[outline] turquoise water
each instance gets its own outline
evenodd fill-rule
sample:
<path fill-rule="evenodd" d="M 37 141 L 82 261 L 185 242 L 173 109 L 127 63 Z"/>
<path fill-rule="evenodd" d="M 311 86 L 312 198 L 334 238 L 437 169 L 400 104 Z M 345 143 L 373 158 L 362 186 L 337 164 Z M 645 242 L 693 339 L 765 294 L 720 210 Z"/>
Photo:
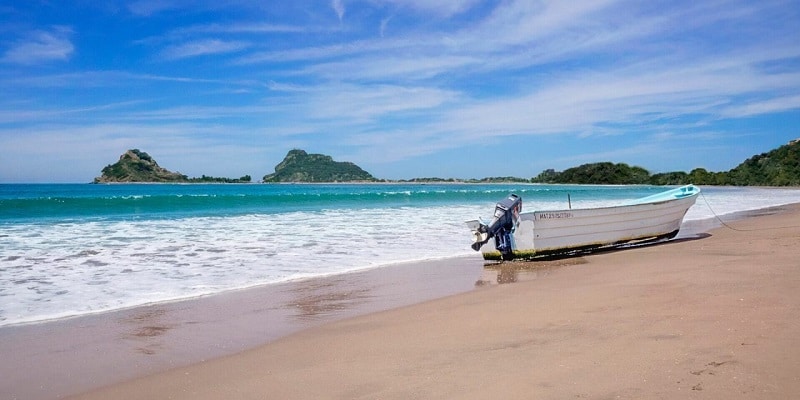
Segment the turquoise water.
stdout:
<path fill-rule="evenodd" d="M 543 204 L 565 201 L 568 193 L 576 199 L 605 200 L 633 198 L 658 192 L 658 188 L 642 186 L 595 187 L 591 186 L 475 185 L 334 184 L 328 185 L 194 184 L 189 185 L 157 184 L 102 185 L 80 184 L 43 184 L 21 185 L 0 185 L 0 221 L 31 221 L 139 219 L 174 219 L 204 216 L 231 216 L 249 214 L 277 214 L 296 211 L 318 211 L 329 209 L 387 208 L 404 206 L 417 207 L 457 204 L 482 204 L 494 202 L 512 190 L 524 197 L 535 198 Z"/>
<path fill-rule="evenodd" d="M 433 184 L 318 184 L 278 185 L 256 184 L 179 185 L 165 184 L 98 185 L 84 184 L 0 184 L 0 326 L 109 310 L 315 276 L 330 275 L 412 261 L 463 256 L 481 257 L 470 249 L 471 237 L 463 221 L 491 215 L 495 204 L 512 191 L 523 198 L 523 211 L 567 208 L 568 195 L 573 207 L 607 206 L 660 192 L 664 188 L 648 186 L 616 186 Z M 688 212 L 686 219 L 711 218 L 714 212 L 722 214 L 800 201 L 800 190 L 737 188 L 704 188 L 703 196 Z"/>

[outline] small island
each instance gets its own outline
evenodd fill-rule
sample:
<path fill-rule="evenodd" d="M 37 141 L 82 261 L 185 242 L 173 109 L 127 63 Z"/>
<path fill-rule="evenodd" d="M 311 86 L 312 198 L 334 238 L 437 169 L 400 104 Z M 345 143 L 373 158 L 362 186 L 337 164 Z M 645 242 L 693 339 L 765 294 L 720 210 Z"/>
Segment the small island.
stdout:
<path fill-rule="evenodd" d="M 190 178 L 178 172 L 172 172 L 162 167 L 148 154 L 137 149 L 131 149 L 121 155 L 118 162 L 108 165 L 102 169 L 101 176 L 95 178 L 93 183 L 243 183 L 251 181 L 251 177 L 247 175 L 237 179 L 211 177 L 203 175 L 199 178 Z"/>
<path fill-rule="evenodd" d="M 275 172 L 264 176 L 263 182 L 270 183 L 286 182 L 299 183 L 357 182 L 374 182 L 378 180 L 358 166 L 351 162 L 336 162 L 330 156 L 319 154 L 309 154 L 303 150 L 294 149 L 289 151 L 283 160 L 274 168 Z M 131 149 L 122 154 L 116 163 L 108 165 L 102 169 L 101 176 L 95 178 L 93 183 L 251 183 L 251 175 L 245 175 L 237 179 L 213 177 L 204 175 L 198 178 L 190 178 L 178 172 L 173 172 L 162 167 L 147 153 L 136 149 Z"/>
<path fill-rule="evenodd" d="M 336 162 L 330 156 L 319 154 L 308 154 L 305 150 L 294 149 L 289 151 L 283 160 L 275 168 L 274 173 L 263 176 L 263 182 L 271 183 L 276 182 L 299 182 L 314 183 L 337 182 L 374 182 L 378 180 L 352 162 Z"/>

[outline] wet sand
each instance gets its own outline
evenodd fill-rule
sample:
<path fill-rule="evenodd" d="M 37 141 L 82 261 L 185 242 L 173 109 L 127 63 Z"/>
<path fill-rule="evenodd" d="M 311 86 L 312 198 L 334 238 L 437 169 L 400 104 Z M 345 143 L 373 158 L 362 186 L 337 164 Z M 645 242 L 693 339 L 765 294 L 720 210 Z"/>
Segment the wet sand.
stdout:
<path fill-rule="evenodd" d="M 233 301 L 222 296 L 0 331 L 0 395 L 4 398 L 53 398 L 121 380 L 131 379 L 76 396 L 83 399 L 218 398 L 366 399 L 447 398 L 692 398 L 725 399 L 734 398 L 785 399 L 800 393 L 800 213 L 796 205 L 730 223 L 741 232 L 723 228 L 686 234 L 668 243 L 543 262 L 504 264 L 502 268 L 486 269 L 472 258 L 441 262 L 422 279 L 400 269 L 354 280 L 355 274 L 334 285 L 320 280 L 304 289 L 281 289 L 269 296 L 248 290 L 229 294 L 251 299 Z M 103 338 L 88 337 L 81 332 L 96 323 Z M 50 352 L 34 352 L 33 360 L 26 358 L 38 346 L 50 346 Z M 61 360 L 57 368 L 41 366 L 51 360 Z M 278 310 L 266 318 L 258 308 Z M 109 365 L 128 372 L 108 373 Z M 269 326 L 283 326 L 273 335 Z M 25 365 L 25 374 L 11 365 Z M 10 382 L 6 372 L 18 377 Z"/>
<path fill-rule="evenodd" d="M 248 350 L 289 334 L 332 321 L 421 302 L 474 289 L 483 269 L 482 261 L 478 256 L 398 265 L 340 275 L 258 287 L 183 301 L 165 303 L 48 322 L 0 328 L 0 399 L 55 399 L 183 366 Z"/>

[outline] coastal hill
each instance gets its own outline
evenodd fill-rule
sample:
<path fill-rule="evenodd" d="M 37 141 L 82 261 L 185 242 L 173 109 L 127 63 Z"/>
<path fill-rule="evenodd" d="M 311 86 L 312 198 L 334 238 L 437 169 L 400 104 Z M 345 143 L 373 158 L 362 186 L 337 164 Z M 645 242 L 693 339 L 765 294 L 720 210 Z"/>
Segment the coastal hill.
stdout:
<path fill-rule="evenodd" d="M 102 169 L 101 176 L 95 178 L 93 183 L 242 183 L 252 181 L 248 174 L 237 179 L 212 177 L 204 175 L 198 178 L 189 178 L 185 175 L 170 171 L 162 167 L 148 154 L 137 149 L 131 149 L 121 155 L 118 162 L 108 165 Z"/>
<path fill-rule="evenodd" d="M 500 177 L 469 179 L 418 178 L 393 182 L 424 183 L 450 182 L 469 183 L 495 183 L 499 182 L 573 184 L 630 184 L 679 185 L 692 183 L 700 185 L 771 186 L 800 186 L 800 138 L 765 153 L 752 156 L 731 170 L 722 172 L 710 172 L 703 168 L 696 168 L 689 173 L 681 171 L 652 174 L 644 168 L 623 163 L 602 162 L 585 164 L 562 171 L 547 169 L 534 178 Z M 313 183 L 336 182 L 388 182 L 376 178 L 353 163 L 334 161 L 330 156 L 319 154 L 309 154 L 303 150 L 293 148 L 275 168 L 275 172 L 264 176 L 263 182 L 300 182 Z M 125 152 L 116 163 L 103 168 L 101 176 L 94 179 L 94 183 L 129 182 L 223 183 L 241 183 L 252 182 L 249 174 L 237 179 L 203 176 L 199 178 L 189 178 L 185 175 L 162 168 L 146 153 L 134 148 Z"/>
<path fill-rule="evenodd" d="M 372 182 L 376 180 L 373 176 L 353 163 L 349 162 L 336 162 L 330 156 L 319 154 L 309 154 L 303 150 L 294 149 L 289 151 L 285 157 L 275 168 L 275 172 L 262 177 L 264 182 L 318 182 Z"/>
<path fill-rule="evenodd" d="M 724 176 L 719 177 L 723 184 L 775 186 L 800 186 L 800 138 L 771 151 L 753 156 L 729 171 Z"/>
<path fill-rule="evenodd" d="M 302 150 L 295 149 L 288 152 L 285 158 L 275 168 L 275 173 L 264 176 L 264 182 L 373 182 L 377 180 L 370 174 L 351 162 L 336 162 L 330 156 L 319 154 L 309 154 Z M 95 178 L 93 183 L 244 183 L 251 182 L 251 178 L 248 174 L 237 179 L 212 177 L 203 175 L 199 178 L 190 178 L 180 173 L 170 171 L 162 167 L 148 154 L 137 149 L 131 149 L 122 154 L 116 163 L 108 165 L 102 169 L 101 176 Z"/>
<path fill-rule="evenodd" d="M 581 184 L 632 184 L 677 185 L 688 184 L 711 185 L 760 186 L 800 186 L 800 138 L 768 152 L 753 156 L 729 171 L 721 172 L 710 172 L 703 168 L 697 168 L 688 173 L 682 171 L 651 174 L 646 169 L 621 163 L 616 164 L 608 162 L 585 164 L 559 172 L 549 169 L 530 179 L 534 183 Z"/>
<path fill-rule="evenodd" d="M 102 169 L 102 175 L 94 179 L 94 183 L 111 183 L 158 182 L 185 182 L 189 180 L 186 176 L 176 172 L 172 172 L 161 167 L 148 154 L 137 149 L 133 149 L 125 152 L 119 159 L 117 163 L 108 165 Z"/>

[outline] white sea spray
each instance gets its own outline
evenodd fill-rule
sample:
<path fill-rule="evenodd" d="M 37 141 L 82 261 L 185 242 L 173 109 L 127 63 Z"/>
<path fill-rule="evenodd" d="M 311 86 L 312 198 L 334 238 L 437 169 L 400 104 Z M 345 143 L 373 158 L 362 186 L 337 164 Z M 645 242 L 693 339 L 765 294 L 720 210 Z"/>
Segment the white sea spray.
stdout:
<path fill-rule="evenodd" d="M 0 326 L 123 308 L 314 276 L 329 275 L 411 261 L 473 255 L 465 220 L 491 216 L 494 203 L 513 187 L 490 187 L 489 194 L 497 199 L 465 200 L 464 196 L 444 201 L 419 200 L 397 201 L 378 205 L 354 202 L 352 197 L 320 206 L 265 213 L 182 213 L 166 218 L 77 218 L 16 220 L 0 224 Z M 800 201 L 800 189 L 703 188 L 704 193 L 686 215 L 687 221 Z M 530 193 L 523 200 L 523 211 L 568 208 L 565 196 L 537 196 Z M 573 207 L 611 206 L 620 203 L 619 195 L 592 197 L 592 190 L 581 189 L 572 198 Z M 419 189 L 423 196 L 445 196 L 440 190 Z M 388 186 L 385 192 L 397 192 L 404 196 L 413 195 Z M 453 187 L 449 192 L 465 190 Z"/>

